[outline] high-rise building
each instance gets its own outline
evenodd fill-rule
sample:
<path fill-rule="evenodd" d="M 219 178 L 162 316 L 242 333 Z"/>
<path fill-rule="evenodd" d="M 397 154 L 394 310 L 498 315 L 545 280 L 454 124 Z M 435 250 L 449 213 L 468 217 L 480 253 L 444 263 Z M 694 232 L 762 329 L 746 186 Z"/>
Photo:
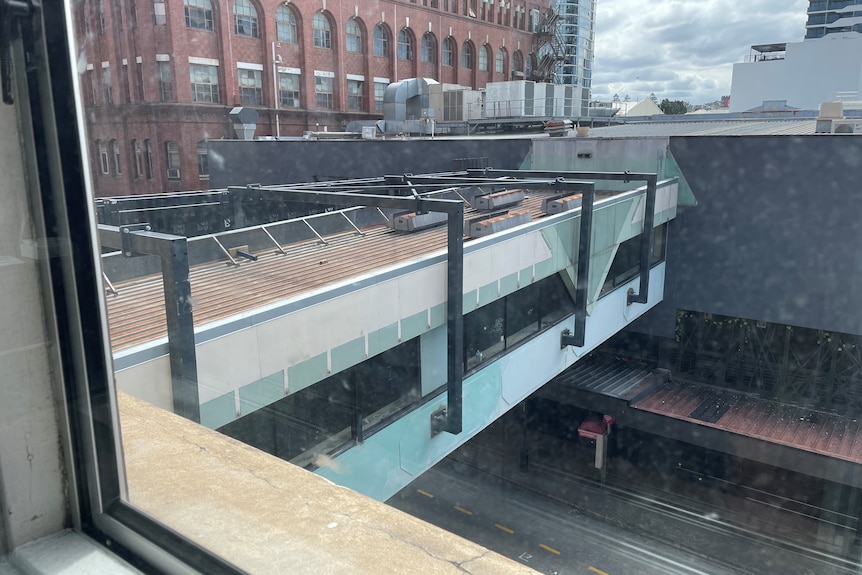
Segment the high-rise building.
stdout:
<path fill-rule="evenodd" d="M 561 18 L 558 24 L 558 36 L 563 47 L 565 55 L 564 61 L 557 65 L 556 82 L 562 84 L 575 86 L 580 89 L 580 97 L 582 104 L 582 113 L 586 113 L 585 107 L 589 105 L 591 90 L 591 79 L 594 54 L 596 0 L 556 0 L 556 9 Z"/>
<path fill-rule="evenodd" d="M 808 16 L 805 39 L 820 38 L 833 33 L 862 32 L 862 0 L 810 0 L 808 11 Z"/>
<path fill-rule="evenodd" d="M 301 136 L 305 130 L 343 130 L 350 121 L 382 118 L 384 91 L 389 83 L 411 77 L 426 77 L 445 83 L 481 88 L 489 82 L 523 78 L 535 59 L 533 39 L 540 14 L 547 13 L 554 0 L 521 0 L 493 2 L 485 0 L 332 0 L 322 3 L 310 0 L 156 0 L 147 3 L 130 0 L 82 0 L 76 3 L 76 24 L 82 43 L 80 82 L 86 99 L 93 179 L 97 196 L 123 195 L 206 188 L 208 183 L 207 139 L 236 138 L 229 116 L 232 107 L 254 107 L 260 116 L 255 136 Z M 588 50 L 578 45 L 578 59 Z"/>

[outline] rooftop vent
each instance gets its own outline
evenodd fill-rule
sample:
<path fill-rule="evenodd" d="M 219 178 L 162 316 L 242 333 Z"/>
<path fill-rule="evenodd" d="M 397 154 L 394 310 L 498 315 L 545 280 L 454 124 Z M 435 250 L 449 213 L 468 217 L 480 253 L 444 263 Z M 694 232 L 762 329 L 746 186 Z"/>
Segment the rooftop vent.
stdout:
<path fill-rule="evenodd" d="M 245 140 L 253 140 L 259 116 L 255 109 L 247 107 L 234 107 L 229 114 L 229 115 L 238 139 Z"/>
<path fill-rule="evenodd" d="M 839 120 L 843 120 L 843 102 L 822 102 L 820 108 L 820 114 L 816 120 L 815 129 L 815 134 L 828 134 L 834 132 L 833 125 Z"/>
<path fill-rule="evenodd" d="M 568 194 L 567 194 L 544 199 L 542 205 L 542 212 L 549 215 L 557 214 L 578 208 L 580 208 L 582 204 L 582 194 L 576 194 L 572 195 Z"/>
<path fill-rule="evenodd" d="M 401 231 L 412 232 L 418 231 L 445 224 L 448 218 L 447 213 L 437 212 L 429 212 L 422 214 L 418 214 L 414 212 L 400 212 L 393 215 L 389 225 L 392 229 Z"/>
<path fill-rule="evenodd" d="M 504 211 L 487 215 L 472 219 L 468 223 L 469 236 L 473 238 L 483 237 L 530 222 L 530 215 L 529 211 L 516 211 L 508 212 Z"/>
<path fill-rule="evenodd" d="M 505 190 L 500 192 L 477 195 L 473 197 L 471 204 L 474 209 L 481 210 L 488 210 L 497 209 L 517 204 L 525 199 L 525 194 L 523 190 L 517 189 L 513 190 Z"/>

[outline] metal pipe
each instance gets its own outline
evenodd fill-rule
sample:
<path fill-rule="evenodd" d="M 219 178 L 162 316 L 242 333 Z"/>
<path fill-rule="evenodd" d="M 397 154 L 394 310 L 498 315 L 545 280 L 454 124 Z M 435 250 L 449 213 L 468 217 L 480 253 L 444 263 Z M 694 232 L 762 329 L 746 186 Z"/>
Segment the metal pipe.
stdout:
<path fill-rule="evenodd" d="M 328 241 L 327 243 L 322 236 L 311 226 L 309 222 L 304 219 L 303 218 L 303 223 L 307 226 L 309 230 L 311 230 L 314 235 L 319 239 L 319 241 L 325 245 L 328 245 Z"/>
<path fill-rule="evenodd" d="M 229 252 L 221 243 L 215 236 L 211 236 L 216 243 L 225 255 L 230 261 L 231 265 L 238 266 L 239 264 L 230 254 Z"/>
<path fill-rule="evenodd" d="M 275 245 L 277 249 L 281 252 L 282 255 L 286 255 L 286 251 L 282 247 L 275 239 L 266 228 L 264 225 L 260 228 Z"/>

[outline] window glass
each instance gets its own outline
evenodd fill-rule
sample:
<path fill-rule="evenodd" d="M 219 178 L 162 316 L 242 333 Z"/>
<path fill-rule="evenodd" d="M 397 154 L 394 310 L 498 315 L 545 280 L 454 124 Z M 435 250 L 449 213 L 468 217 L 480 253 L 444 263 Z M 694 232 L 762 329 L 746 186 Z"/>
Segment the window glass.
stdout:
<path fill-rule="evenodd" d="M 165 102 L 169 102 L 173 100 L 173 86 L 171 66 L 170 62 L 159 61 L 158 64 L 159 86 L 160 101 Z"/>
<path fill-rule="evenodd" d="M 381 24 L 377 24 L 374 29 L 373 50 L 375 56 L 385 57 L 389 57 L 388 46 L 388 34 L 386 28 Z"/>
<path fill-rule="evenodd" d="M 362 52 L 362 40 L 361 29 L 356 19 L 351 19 L 347 21 L 346 30 L 346 48 L 348 52 Z"/>
<path fill-rule="evenodd" d="M 486 45 L 484 45 L 479 47 L 479 71 L 488 71 L 488 49 Z"/>
<path fill-rule="evenodd" d="M 450 67 L 454 65 L 454 58 L 453 51 L 454 51 L 452 38 L 447 37 L 443 42 L 442 49 L 442 58 L 441 63 L 445 66 L 450 66 Z"/>
<path fill-rule="evenodd" d="M 427 33 L 423 35 L 422 39 L 421 62 L 432 63 L 432 64 L 436 62 L 436 40 L 432 33 Z"/>
<path fill-rule="evenodd" d="M 461 66 L 466 69 L 473 69 L 473 45 L 466 41 L 462 47 L 461 62 Z"/>
<path fill-rule="evenodd" d="M 320 109 L 332 109 L 334 106 L 333 83 L 333 79 L 329 77 L 319 77 L 315 77 L 315 86 L 316 106 Z"/>
<path fill-rule="evenodd" d="M 313 44 L 315 47 L 326 48 L 331 48 L 331 33 L 329 21 L 323 13 L 319 12 L 314 15 L 312 22 L 313 26 Z"/>
<path fill-rule="evenodd" d="M 190 64 L 190 71 L 192 94 L 192 100 L 198 102 L 219 103 L 218 73 L 218 67 L 210 65 Z"/>
<path fill-rule="evenodd" d="M 300 105 L 300 77 L 298 74 L 284 73 L 279 73 L 279 91 L 280 105 L 284 107 L 291 107 L 298 108 Z"/>
<path fill-rule="evenodd" d="M 240 96 L 240 101 L 242 104 L 255 105 L 262 105 L 262 72 L 258 70 L 245 69 L 239 68 L 238 73 Z"/>
<path fill-rule="evenodd" d="M 188 28 L 211 31 L 213 30 L 213 9 L 210 0 L 184 0 L 185 23 Z M 160 10 L 164 13 L 164 7 Z M 158 22 L 158 13 L 156 18 Z M 161 16 L 164 20 L 164 14 Z"/>
<path fill-rule="evenodd" d="M 384 98 L 386 89 L 388 84 L 380 82 L 374 82 L 374 94 L 375 112 L 382 112 L 384 108 Z"/>
<path fill-rule="evenodd" d="M 296 19 L 291 9 L 283 5 L 279 5 L 276 11 L 277 33 L 277 37 L 278 41 L 296 44 L 298 40 Z"/>
<path fill-rule="evenodd" d="M 209 178 L 208 153 L 206 141 L 199 141 L 196 146 L 197 154 L 197 159 L 199 179 L 204 180 L 208 180 Z"/>
<path fill-rule="evenodd" d="M 504 50 L 501 48 L 496 52 L 495 61 L 495 72 L 500 74 L 504 74 L 504 69 L 506 57 Z"/>
<path fill-rule="evenodd" d="M 259 37 L 257 13 L 256 10 L 249 0 L 235 0 L 234 9 L 234 13 L 235 33 L 240 36 Z"/>
<path fill-rule="evenodd" d="M 411 36 L 407 30 L 403 29 L 399 32 L 398 39 L 398 59 L 403 60 L 413 60 L 413 49 Z"/>
<path fill-rule="evenodd" d="M 364 82 L 359 80 L 347 80 L 348 104 L 348 109 L 356 111 L 360 111 L 364 110 L 363 99 Z"/>

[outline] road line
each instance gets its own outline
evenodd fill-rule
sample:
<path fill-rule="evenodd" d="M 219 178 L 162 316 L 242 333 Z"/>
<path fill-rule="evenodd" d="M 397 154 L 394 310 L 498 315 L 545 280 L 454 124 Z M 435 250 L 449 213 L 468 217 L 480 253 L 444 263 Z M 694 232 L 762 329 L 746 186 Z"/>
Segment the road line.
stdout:
<path fill-rule="evenodd" d="M 544 544 L 539 544 L 539 548 L 540 547 L 554 554 L 559 555 L 560 555 L 560 551 L 557 550 Z"/>
<path fill-rule="evenodd" d="M 591 565 L 588 569 L 598 575 L 609 575 L 608 573 L 598 569 L 592 566 Z"/>
<path fill-rule="evenodd" d="M 499 529 L 510 534 L 514 534 L 513 530 L 498 523 L 493 524 Z"/>
<path fill-rule="evenodd" d="M 457 505 L 453 507 L 455 508 L 455 509 L 467 515 L 473 515 L 473 512 Z"/>
<path fill-rule="evenodd" d="M 435 496 L 434 495 L 428 492 L 421 489 L 417 489 L 416 491 L 421 494 L 429 498 L 433 498 Z"/>

